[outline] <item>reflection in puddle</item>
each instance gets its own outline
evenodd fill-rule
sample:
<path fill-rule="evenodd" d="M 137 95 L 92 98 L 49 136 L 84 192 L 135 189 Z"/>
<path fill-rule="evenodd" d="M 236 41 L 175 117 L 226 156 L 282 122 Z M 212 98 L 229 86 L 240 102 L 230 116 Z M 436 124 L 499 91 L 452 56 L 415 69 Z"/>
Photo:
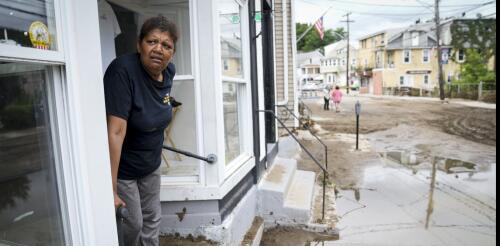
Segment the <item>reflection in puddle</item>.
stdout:
<path fill-rule="evenodd" d="M 478 165 L 469 162 L 465 162 L 460 160 L 449 159 L 441 158 L 437 157 L 436 160 L 438 164 L 439 169 L 447 173 L 448 174 L 465 173 L 470 172 L 476 172 L 476 166 Z"/>
<path fill-rule="evenodd" d="M 483 167 L 473 163 L 460 160 L 456 159 L 452 159 L 440 157 L 430 157 L 432 166 L 436 162 L 437 169 L 448 174 L 453 174 L 468 173 L 471 175 L 478 172 L 489 172 L 492 166 L 488 165 Z M 403 151 L 399 152 L 384 152 L 379 155 L 384 159 L 410 168 L 416 172 L 415 168 L 426 162 L 424 161 L 426 157 L 419 156 L 419 154 L 413 153 L 409 151 Z"/>
<path fill-rule="evenodd" d="M 413 166 L 421 164 L 418 161 L 417 156 L 416 154 L 406 151 L 404 152 L 386 152 L 381 154 L 384 159 L 390 160 L 400 164 Z"/>

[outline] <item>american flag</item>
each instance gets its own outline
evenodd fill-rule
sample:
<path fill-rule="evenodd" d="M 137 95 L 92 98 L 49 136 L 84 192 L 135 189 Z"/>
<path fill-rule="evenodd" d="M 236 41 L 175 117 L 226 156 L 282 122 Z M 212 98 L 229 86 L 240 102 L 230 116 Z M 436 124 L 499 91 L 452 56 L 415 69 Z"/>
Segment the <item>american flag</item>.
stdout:
<path fill-rule="evenodd" d="M 315 28 L 319 35 L 321 39 L 322 40 L 323 40 L 325 35 L 324 31 L 323 18 L 322 16 L 315 24 Z"/>

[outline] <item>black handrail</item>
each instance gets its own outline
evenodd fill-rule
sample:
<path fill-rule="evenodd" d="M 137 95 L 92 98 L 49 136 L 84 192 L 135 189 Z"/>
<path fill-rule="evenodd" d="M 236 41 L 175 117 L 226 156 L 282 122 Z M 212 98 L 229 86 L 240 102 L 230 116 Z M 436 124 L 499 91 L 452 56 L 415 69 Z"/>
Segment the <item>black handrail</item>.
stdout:
<path fill-rule="evenodd" d="M 322 215 L 322 220 L 326 219 L 325 218 L 325 207 L 326 187 L 326 178 L 328 175 L 327 169 L 324 168 L 320 163 L 312 154 L 297 138 L 292 132 L 276 115 L 272 110 L 258 110 L 257 112 L 267 113 L 274 117 L 279 123 L 300 146 L 302 150 L 304 150 L 308 155 L 315 163 L 318 167 L 322 169 L 323 173 L 323 194 Z"/>
<path fill-rule="evenodd" d="M 177 149 L 172 147 L 166 146 L 164 144 L 163 149 L 164 149 L 177 153 L 196 159 L 201 160 L 210 164 L 213 164 L 217 162 L 217 156 L 213 154 L 208 155 L 207 157 L 203 157 L 189 152 Z"/>
<path fill-rule="evenodd" d="M 312 115 L 312 111 L 310 107 L 306 104 L 304 102 L 301 98 L 299 101 L 300 101 L 307 111 L 309 111 L 309 115 Z"/>
<path fill-rule="evenodd" d="M 310 132 L 312 136 L 316 138 L 324 148 L 325 150 L 325 166 L 327 170 L 328 168 L 328 146 L 312 131 L 308 125 L 304 125 L 305 128 Z M 285 105 L 276 105 L 276 107 L 281 107 L 285 109 L 295 118 L 300 122 L 300 118 L 297 116 L 296 116 L 294 112 Z"/>

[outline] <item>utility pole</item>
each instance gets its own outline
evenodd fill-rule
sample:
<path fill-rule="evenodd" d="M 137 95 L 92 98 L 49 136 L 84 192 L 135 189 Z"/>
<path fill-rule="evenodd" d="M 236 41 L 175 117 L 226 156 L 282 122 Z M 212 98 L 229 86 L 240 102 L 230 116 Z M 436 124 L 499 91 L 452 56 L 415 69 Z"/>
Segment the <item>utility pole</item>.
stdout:
<path fill-rule="evenodd" d="M 443 62 L 442 58 L 441 41 L 441 31 L 440 10 L 440 0 L 435 0 L 435 19 L 436 29 L 437 45 L 438 67 L 439 65 L 438 73 L 438 77 L 440 93 L 440 97 L 441 101 L 444 101 L 445 99 L 444 81 L 443 74 Z"/>
<path fill-rule="evenodd" d="M 350 16 L 352 13 L 350 12 L 343 16 L 347 18 L 346 21 L 341 21 L 347 23 L 347 39 L 346 37 L 347 45 L 347 53 L 346 72 L 346 76 L 347 90 L 347 94 L 351 93 L 350 92 L 350 82 L 349 77 L 350 79 L 349 73 L 350 73 L 349 69 L 351 64 L 350 61 L 350 23 L 352 23 L 355 21 L 350 20 Z"/>

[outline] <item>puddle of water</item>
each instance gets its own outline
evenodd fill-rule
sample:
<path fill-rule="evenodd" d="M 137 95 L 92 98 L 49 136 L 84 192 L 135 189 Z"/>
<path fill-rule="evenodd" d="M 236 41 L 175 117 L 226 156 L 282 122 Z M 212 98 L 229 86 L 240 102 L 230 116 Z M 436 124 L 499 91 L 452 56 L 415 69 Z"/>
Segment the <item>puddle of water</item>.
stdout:
<path fill-rule="evenodd" d="M 448 174 L 474 173 L 481 172 L 488 172 L 490 168 L 480 168 L 477 164 L 460 160 L 441 157 L 430 157 L 431 163 L 436 162 L 438 170 L 439 170 Z M 408 151 L 402 151 L 400 152 L 395 151 L 391 152 L 383 152 L 378 154 L 385 160 L 391 161 L 404 166 L 415 167 L 425 163 L 425 158 L 416 153 Z"/>
<path fill-rule="evenodd" d="M 391 245 L 407 245 L 409 239 L 415 245 L 495 245 L 496 235 L 496 193 L 494 188 L 496 181 L 496 164 L 492 164 L 489 171 L 482 170 L 482 166 L 451 159 L 435 158 L 434 166 L 424 168 L 417 174 L 412 173 L 410 168 L 399 168 L 393 165 L 374 166 L 364 170 L 364 180 L 356 186 L 364 188 L 341 189 L 336 206 L 340 220 L 337 227 L 340 231 L 340 241 L 317 241 L 310 245 L 365 245 L 369 242 L 375 245 L 386 245 L 388 238 L 395 243 Z M 470 173 L 447 174 L 446 169 L 456 172 L 460 168 L 470 170 L 474 169 L 475 181 L 467 177 Z M 400 160 L 401 155 L 393 153 L 392 158 Z M 461 179 L 455 179 L 454 175 L 459 175 Z"/>

